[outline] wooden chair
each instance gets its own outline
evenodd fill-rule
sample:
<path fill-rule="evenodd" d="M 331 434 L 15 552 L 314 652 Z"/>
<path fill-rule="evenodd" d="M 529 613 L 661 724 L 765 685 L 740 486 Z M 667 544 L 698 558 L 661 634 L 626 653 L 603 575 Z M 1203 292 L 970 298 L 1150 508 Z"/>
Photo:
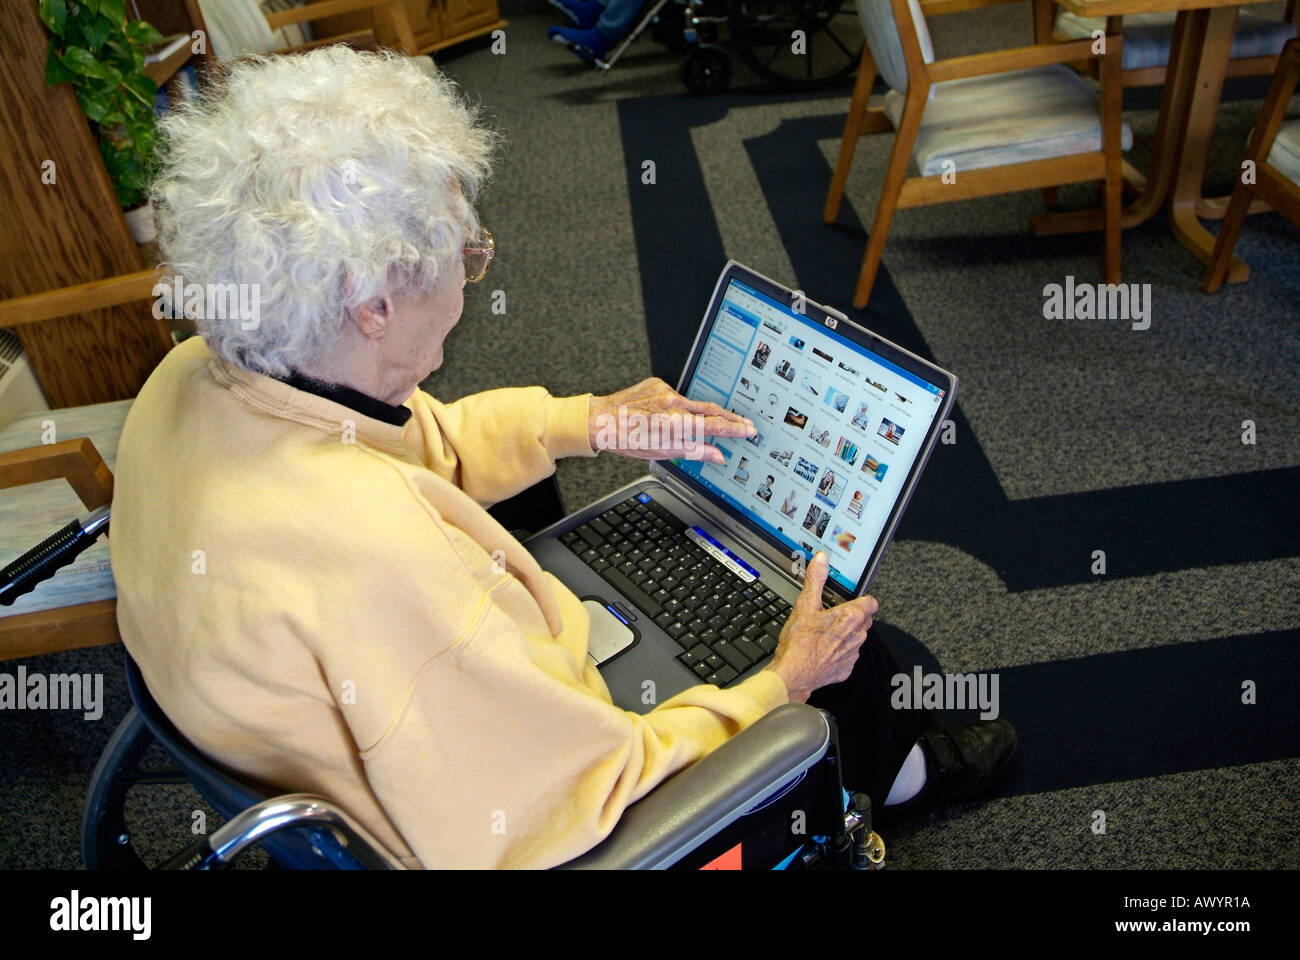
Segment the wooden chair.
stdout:
<path fill-rule="evenodd" d="M 353 30 L 337 36 L 321 37 L 307 43 L 286 47 L 276 40 L 275 31 L 288 27 L 353 13 L 369 11 L 378 26 L 382 27 L 387 35 L 396 38 L 396 47 L 408 55 L 416 55 L 419 51 L 403 0 L 313 0 L 300 6 L 265 14 L 266 28 L 259 39 L 257 49 L 236 51 L 223 50 L 219 53 L 226 59 L 250 53 L 296 53 L 335 43 L 344 43 L 359 49 L 379 49 L 373 26 Z M 201 11 L 196 14 L 196 27 L 207 30 L 217 27 L 216 37 L 224 36 L 222 0 L 198 0 Z"/>
<path fill-rule="evenodd" d="M 853 304 L 861 309 L 869 299 L 895 209 L 1089 181 L 1100 182 L 1104 188 L 1103 271 L 1107 283 L 1119 283 L 1122 170 L 1122 151 L 1131 145 L 1131 132 L 1121 119 L 1121 37 L 1108 36 L 1104 55 L 1092 54 L 1092 40 L 1044 44 L 936 61 L 918 0 L 857 0 L 866 41 L 851 100 L 838 159 L 823 214 L 827 225 L 836 220 L 859 136 L 895 130 L 894 143 L 856 287 Z M 1098 58 L 1102 87 L 1100 99 L 1067 63 Z M 989 7 L 1009 0 L 946 0 L 928 7 L 934 13 Z M 891 88 L 880 107 L 867 105 L 878 72 Z M 921 176 L 906 176 L 914 159 Z"/>
<path fill-rule="evenodd" d="M 1300 228 L 1300 118 L 1284 123 L 1283 118 L 1300 79 L 1300 39 L 1293 39 L 1285 45 L 1249 143 L 1243 163 L 1250 162 L 1254 168 L 1254 183 L 1247 183 L 1240 173 L 1215 244 L 1212 261 L 1205 274 L 1202 286 L 1207 293 L 1216 293 L 1224 282 L 1231 256 L 1253 198 L 1262 198 L 1275 210 Z"/>
<path fill-rule="evenodd" d="M 1099 28 L 1108 34 L 1122 33 L 1124 37 L 1122 82 L 1125 87 L 1159 86 L 1165 82 L 1176 15 L 1173 11 L 1154 12 L 1123 17 L 1089 18 L 1079 17 L 1061 8 L 1052 0 L 1032 0 L 1035 43 L 1066 42 L 1090 37 Z M 1230 77 L 1270 75 L 1274 72 L 1282 46 L 1297 34 L 1300 23 L 1300 7 L 1295 0 L 1290 0 L 1282 20 L 1273 20 L 1241 9 L 1226 75 Z M 1079 64 L 1082 68 L 1096 76 L 1094 64 Z"/>
<path fill-rule="evenodd" d="M 92 439 L 82 437 L 0 453 L 0 514 L 6 518 L 0 537 L 0 565 L 12 562 L 72 519 L 75 506 L 64 492 L 40 482 L 64 477 L 88 511 L 111 503 L 114 478 Z M 99 544 L 39 588 L 39 594 L 20 598 L 13 608 L 0 608 L 0 661 L 117 642 L 116 591 L 107 562 L 106 547 Z M 118 401 L 81 408 L 41 412 L 34 419 L 49 418 L 67 423 L 76 410 L 82 419 L 94 419 L 112 450 L 131 401 Z M 23 431 L 21 421 L 0 433 L 0 450 Z"/>

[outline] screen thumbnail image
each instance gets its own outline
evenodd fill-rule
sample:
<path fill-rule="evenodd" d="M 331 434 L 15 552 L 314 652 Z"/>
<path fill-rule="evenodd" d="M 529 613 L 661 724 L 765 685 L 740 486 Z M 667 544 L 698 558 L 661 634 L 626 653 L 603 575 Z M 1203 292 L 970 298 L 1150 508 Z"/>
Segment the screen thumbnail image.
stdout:
<path fill-rule="evenodd" d="M 746 377 L 740 377 L 736 391 L 736 395 L 751 402 L 757 399 L 757 389 L 752 382 Z"/>
<path fill-rule="evenodd" d="M 882 481 L 889 466 L 875 457 L 868 456 L 863 463 L 862 472 L 873 475 L 875 480 Z"/>
<path fill-rule="evenodd" d="M 853 545 L 856 540 L 856 535 L 847 530 L 840 525 L 836 525 L 833 529 L 832 534 L 832 540 L 838 548 L 846 553 L 850 552 Z"/>
<path fill-rule="evenodd" d="M 803 350 L 806 342 L 796 336 L 791 336 L 788 341 L 791 347 L 797 350 Z"/>
<path fill-rule="evenodd" d="M 817 498 L 823 501 L 832 509 L 837 506 L 842 496 L 846 482 L 846 477 L 832 468 L 827 468 L 817 485 L 816 492 Z"/>
<path fill-rule="evenodd" d="M 821 392 L 821 385 L 817 378 L 811 374 L 805 373 L 801 378 L 800 383 L 801 389 L 814 397 L 819 397 Z"/>
<path fill-rule="evenodd" d="M 809 506 L 802 524 L 803 528 L 809 531 L 819 538 L 823 537 L 827 526 L 830 515 L 829 511 L 824 510 L 815 504 Z"/>
<path fill-rule="evenodd" d="M 856 443 L 847 437 L 841 436 L 837 442 L 836 453 L 836 457 L 851 466 L 857 465 L 856 464 L 860 449 Z"/>
<path fill-rule="evenodd" d="M 749 482 L 750 476 L 748 468 L 749 458 L 742 456 L 737 465 L 736 470 L 733 476 L 733 480 L 743 485 Z"/>
<path fill-rule="evenodd" d="M 794 472 L 798 477 L 811 483 L 816 481 L 818 466 L 802 457 L 798 457 Z"/>
<path fill-rule="evenodd" d="M 788 382 L 793 382 L 795 374 L 795 368 L 788 360 L 782 359 L 776 366 L 775 371 L 778 377 Z"/>
<path fill-rule="evenodd" d="M 826 391 L 825 403 L 838 413 L 842 413 L 846 410 L 849 400 L 849 396 L 845 393 L 833 387 L 828 387 Z"/>
<path fill-rule="evenodd" d="M 870 417 L 869 413 L 868 406 L 864 401 L 857 405 L 857 408 L 851 420 L 851 425 L 856 428 L 865 432 L 868 430 Z"/>
<path fill-rule="evenodd" d="M 770 502 L 772 494 L 772 485 L 776 478 L 771 474 L 765 476 L 764 480 L 760 483 L 755 492 L 755 496 L 766 502 Z"/>
<path fill-rule="evenodd" d="M 788 467 L 793 455 L 793 450 L 773 450 L 769 452 L 769 457 L 779 463 L 784 467 Z"/>
<path fill-rule="evenodd" d="M 791 519 L 795 519 L 797 514 L 798 506 L 799 494 L 797 489 L 792 488 L 782 502 L 780 508 L 782 514 Z"/>
<path fill-rule="evenodd" d="M 807 423 L 808 418 L 807 414 L 797 410 L 793 407 L 788 407 L 787 411 L 784 418 L 784 423 L 801 430 L 804 428 Z"/>
<path fill-rule="evenodd" d="M 760 370 L 765 368 L 771 353 L 771 345 L 764 341 L 759 341 L 751 361 L 752 366 Z"/>
<path fill-rule="evenodd" d="M 829 449 L 833 435 L 831 429 L 826 426 L 824 422 L 819 421 L 815 423 L 809 428 L 808 433 L 809 439 L 825 448 Z"/>
<path fill-rule="evenodd" d="M 861 489 L 855 490 L 850 500 L 846 505 L 846 514 L 852 519 L 860 519 L 864 507 L 870 498 Z"/>
<path fill-rule="evenodd" d="M 768 393 L 760 404 L 759 415 L 771 422 L 775 422 L 775 418 L 779 410 L 779 399 L 777 393 Z"/>
<path fill-rule="evenodd" d="M 877 432 L 878 434 L 886 440 L 896 445 L 898 445 L 904 433 L 904 429 L 891 421 L 883 418 Z"/>

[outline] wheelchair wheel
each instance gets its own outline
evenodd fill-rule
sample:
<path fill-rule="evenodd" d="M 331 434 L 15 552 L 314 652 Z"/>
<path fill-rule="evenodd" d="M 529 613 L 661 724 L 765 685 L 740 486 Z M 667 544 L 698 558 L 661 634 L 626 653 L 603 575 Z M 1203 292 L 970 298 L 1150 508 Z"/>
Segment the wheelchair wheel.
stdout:
<path fill-rule="evenodd" d="M 670 1 L 658 13 L 651 28 L 651 32 L 654 39 L 675 53 L 682 53 L 686 48 L 686 41 L 684 35 L 685 20 L 683 7 Z"/>
<path fill-rule="evenodd" d="M 682 79 L 689 92 L 698 95 L 710 95 L 718 93 L 726 89 L 730 82 L 732 71 L 730 56 L 720 47 L 708 44 L 701 44 L 688 52 L 682 64 Z"/>
<path fill-rule="evenodd" d="M 183 774 L 174 767 L 146 768 L 141 765 L 154 740 L 138 711 L 133 706 L 109 740 L 91 776 L 91 785 L 83 805 L 81 829 L 82 859 L 87 870 L 142 870 L 147 868 L 135 850 L 125 819 L 126 792 L 133 787 L 151 784 L 183 784 L 187 782 Z"/>
<path fill-rule="evenodd" d="M 855 71 L 865 42 L 855 6 L 850 0 L 732 0 L 729 17 L 730 27 L 740 58 L 762 77 L 778 85 L 793 88 L 808 88 L 833 85 L 846 79 Z"/>

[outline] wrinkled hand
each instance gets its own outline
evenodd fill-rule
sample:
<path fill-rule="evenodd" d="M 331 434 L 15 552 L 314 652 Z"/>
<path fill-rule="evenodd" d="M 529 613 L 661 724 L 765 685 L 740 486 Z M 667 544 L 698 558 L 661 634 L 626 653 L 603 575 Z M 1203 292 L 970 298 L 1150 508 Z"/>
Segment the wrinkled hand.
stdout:
<path fill-rule="evenodd" d="M 817 688 L 847 680 L 880 605 L 872 596 L 863 596 L 828 609 L 822 609 L 822 592 L 830 569 L 826 554 L 819 551 L 806 568 L 803 588 L 781 633 L 773 659 L 767 668 L 777 673 L 785 683 L 790 702 L 807 702 L 808 696 Z"/>
<path fill-rule="evenodd" d="M 751 421 L 714 403 L 690 400 L 682 396 L 660 378 L 649 378 L 629 388 L 607 396 L 591 398 L 589 418 L 589 439 L 593 450 L 607 450 L 638 459 L 666 459 L 679 457 L 722 464 L 726 459 L 718 448 L 706 442 L 705 438 L 745 438 L 755 435 L 756 429 Z"/>

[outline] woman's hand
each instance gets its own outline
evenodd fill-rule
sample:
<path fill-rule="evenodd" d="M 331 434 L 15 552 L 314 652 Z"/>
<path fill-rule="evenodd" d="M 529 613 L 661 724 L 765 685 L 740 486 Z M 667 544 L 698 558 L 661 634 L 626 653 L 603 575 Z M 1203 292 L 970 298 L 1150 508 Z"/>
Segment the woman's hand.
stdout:
<path fill-rule="evenodd" d="M 650 378 L 612 395 L 591 398 L 589 418 L 589 440 L 594 451 L 607 450 L 638 459 L 684 458 L 722 464 L 726 459 L 718 448 L 705 442 L 705 438 L 746 438 L 756 434 L 753 422 L 714 403 L 688 400 L 659 378 Z"/>

